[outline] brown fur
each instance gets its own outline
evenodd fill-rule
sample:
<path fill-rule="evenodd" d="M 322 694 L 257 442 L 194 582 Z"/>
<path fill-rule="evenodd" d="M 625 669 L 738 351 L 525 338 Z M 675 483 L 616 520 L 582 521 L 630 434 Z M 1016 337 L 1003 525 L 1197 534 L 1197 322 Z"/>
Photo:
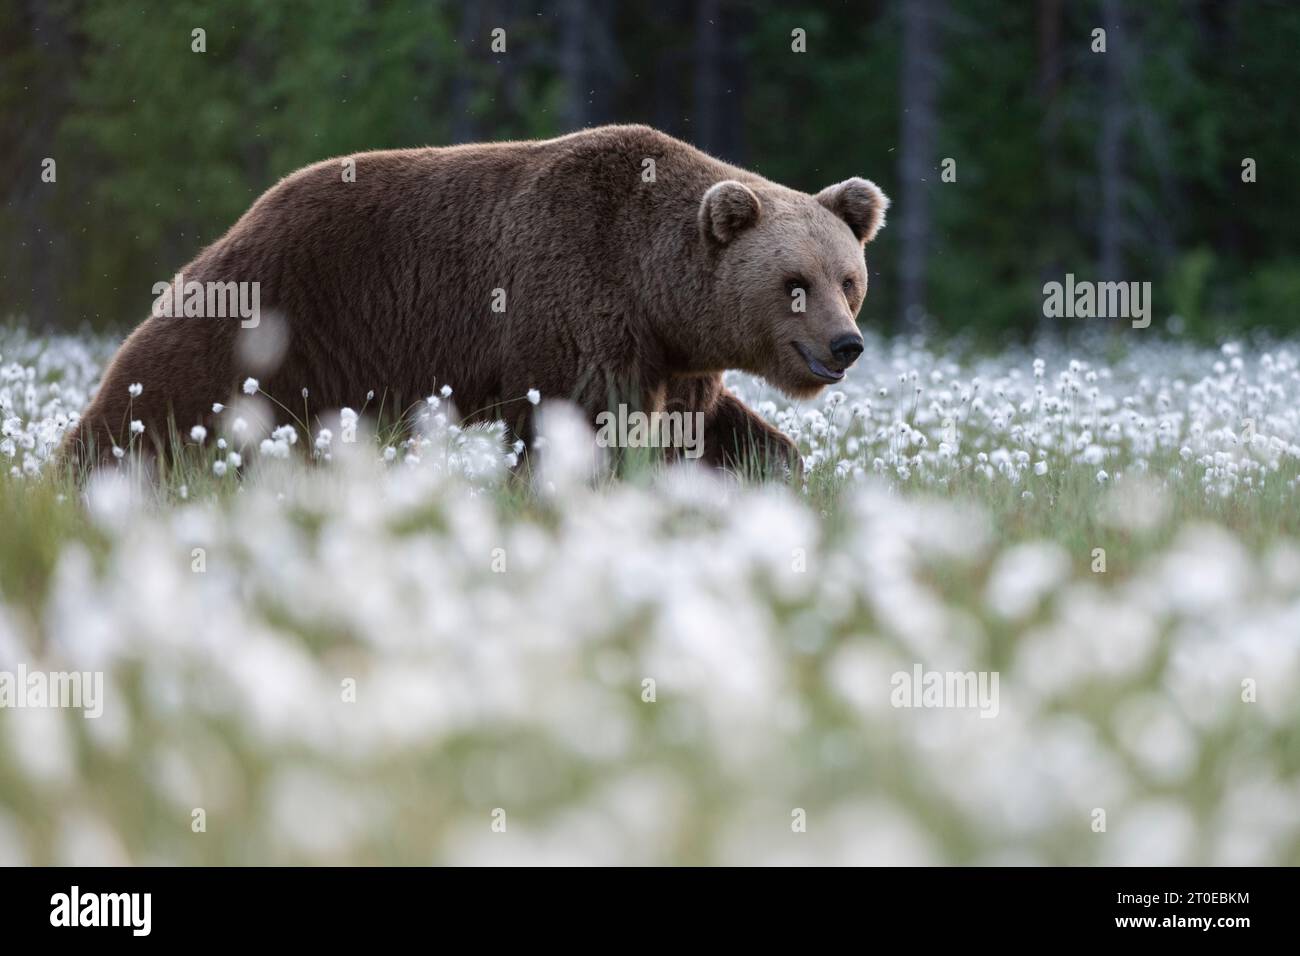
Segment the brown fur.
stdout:
<path fill-rule="evenodd" d="M 287 349 L 274 371 L 257 370 L 262 389 L 291 408 L 302 408 L 301 389 L 308 388 L 312 410 L 362 405 L 369 390 L 402 409 L 448 382 L 458 409 L 477 418 L 501 417 L 526 439 L 531 431 L 529 389 L 575 402 L 593 416 L 617 397 L 647 411 L 666 408 L 706 413 L 706 459 L 727 466 L 754 454 L 772 460 L 798 460 L 789 441 L 723 389 L 720 374 L 729 367 L 759 374 L 795 397 L 810 397 L 825 385 L 793 342 L 828 367 L 839 368 L 828 343 L 855 330 L 867 278 L 862 249 L 883 222 L 885 196 L 865 180 L 848 180 L 814 197 L 781 187 L 647 127 L 610 125 L 550 140 L 374 152 L 356 155 L 356 182 L 343 182 L 341 160 L 328 160 L 297 171 L 267 191 L 231 229 L 182 270 L 186 281 L 257 281 L 263 317 L 278 312 L 288 330 Z M 255 335 L 235 318 L 149 317 L 124 342 L 67 446 L 74 456 L 126 444 L 128 417 L 144 420 L 150 436 L 165 435 L 169 413 L 181 431 L 210 422 L 212 402 L 227 400 L 246 374 L 239 337 Z M 807 312 L 794 313 L 787 283 L 796 277 L 807 287 Z M 490 310 L 494 288 L 506 290 L 505 314 Z M 642 181 L 643 160 L 655 160 L 655 182 Z M 127 386 L 139 382 L 144 394 L 131 401 Z"/>

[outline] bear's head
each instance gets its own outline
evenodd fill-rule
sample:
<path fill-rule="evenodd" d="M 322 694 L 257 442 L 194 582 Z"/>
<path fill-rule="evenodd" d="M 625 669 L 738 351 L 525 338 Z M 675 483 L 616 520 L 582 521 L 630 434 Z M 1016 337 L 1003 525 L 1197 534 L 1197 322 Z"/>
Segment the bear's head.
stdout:
<path fill-rule="evenodd" d="M 839 380 L 864 349 L 855 321 L 868 287 L 864 248 L 882 227 L 889 200 L 871 181 L 853 177 L 811 196 L 778 187 L 725 180 L 711 186 L 700 201 L 699 222 L 703 242 L 710 247 L 716 315 L 727 318 L 718 334 L 727 366 L 758 374 L 794 398 L 807 398 Z"/>

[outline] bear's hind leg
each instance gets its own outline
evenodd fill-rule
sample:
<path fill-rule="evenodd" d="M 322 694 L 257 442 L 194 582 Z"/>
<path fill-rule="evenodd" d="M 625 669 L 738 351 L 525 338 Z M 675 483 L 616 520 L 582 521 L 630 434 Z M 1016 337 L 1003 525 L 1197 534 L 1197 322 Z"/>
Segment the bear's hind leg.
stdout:
<path fill-rule="evenodd" d="M 128 337 L 109 364 L 96 395 L 84 411 L 77 425 L 65 438 L 61 456 L 64 464 L 80 473 L 114 461 L 115 449 L 139 451 L 148 458 L 169 447 L 172 427 L 183 437 L 193 425 L 210 422 L 212 402 L 224 401 L 230 393 L 229 361 L 221 349 L 208 347 L 200 325 L 179 320 L 149 319 Z M 143 434 L 132 433 L 131 423 L 139 421 L 144 427 Z M 133 386 L 139 385 L 138 394 L 133 394 Z"/>

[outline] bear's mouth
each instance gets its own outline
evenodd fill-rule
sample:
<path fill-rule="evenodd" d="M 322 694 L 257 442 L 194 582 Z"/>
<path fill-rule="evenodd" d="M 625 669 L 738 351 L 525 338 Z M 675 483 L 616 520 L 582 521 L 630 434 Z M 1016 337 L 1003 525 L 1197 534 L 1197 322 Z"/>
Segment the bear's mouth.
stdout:
<path fill-rule="evenodd" d="M 844 370 L 833 370 L 816 358 L 800 342 L 792 341 L 791 343 L 814 376 L 827 382 L 839 382 L 845 375 Z"/>

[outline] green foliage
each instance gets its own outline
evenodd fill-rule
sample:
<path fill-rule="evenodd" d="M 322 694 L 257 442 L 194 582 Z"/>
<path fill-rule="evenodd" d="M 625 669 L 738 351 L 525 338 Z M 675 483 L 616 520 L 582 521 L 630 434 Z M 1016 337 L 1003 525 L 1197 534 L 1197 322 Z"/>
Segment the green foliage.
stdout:
<path fill-rule="evenodd" d="M 25 314 L 47 327 L 125 327 L 146 313 L 153 286 L 218 237 L 278 178 L 311 161 L 373 149 L 562 133 L 572 103 L 589 122 L 646 121 L 698 143 L 707 139 L 697 98 L 699 20 L 692 4 L 671 0 L 649 7 L 588 5 L 580 49 L 588 73 L 571 80 L 565 16 L 540 0 L 505 3 L 207 0 L 131 6 L 118 0 L 48 0 L 36 5 L 0 0 L 0 128 L 13 165 L 0 215 L 0 314 Z M 1300 8 L 1286 3 L 1128 5 L 1109 54 L 1092 53 L 1089 34 L 1102 18 L 1100 3 L 1062 4 L 1053 43 L 1044 17 L 1055 6 L 966 0 L 939 5 L 935 154 L 923 182 L 931 223 L 926 242 L 929 327 L 986 341 L 1033 333 L 1041 321 L 1041 283 L 1068 271 L 1087 276 L 1097 269 L 1101 182 L 1098 135 L 1106 116 L 1122 116 L 1119 183 L 1124 278 L 1156 284 L 1156 327 L 1176 313 L 1189 334 L 1208 337 L 1225 328 L 1296 329 L 1294 240 L 1300 160 L 1294 148 Z M 711 149 L 794 188 L 812 191 L 850 175 L 868 175 L 892 195 L 901 215 L 900 114 L 905 104 L 902 0 L 858 4 L 722 0 L 715 62 L 728 132 Z M 874 287 L 862 320 L 871 327 L 895 326 L 900 233 L 895 226 L 868 250 Z M 499 24 L 509 31 L 508 54 L 491 53 L 488 32 Z M 1106 94 L 1106 69 L 1120 61 L 1120 99 Z M 45 157 L 58 159 L 58 184 L 38 182 Z M 957 160 L 957 182 L 939 178 L 943 158 Z M 794 28 L 807 32 L 807 53 L 790 50 Z M 206 53 L 190 50 L 195 28 L 206 30 Z M 1257 182 L 1240 179 L 1245 158 L 1255 160 Z"/>
<path fill-rule="evenodd" d="M 1206 299 L 1207 289 L 1213 272 L 1215 261 L 1213 253 L 1203 247 L 1192 250 L 1181 256 L 1169 274 L 1168 294 L 1173 313 L 1194 327 L 1202 327 L 1206 320 L 1207 303 Z"/>
<path fill-rule="evenodd" d="M 1300 323 L 1300 259 L 1290 258 L 1275 260 L 1261 264 L 1250 276 L 1246 289 L 1246 302 L 1245 315 L 1250 317 L 1256 325 L 1294 327 Z"/>

